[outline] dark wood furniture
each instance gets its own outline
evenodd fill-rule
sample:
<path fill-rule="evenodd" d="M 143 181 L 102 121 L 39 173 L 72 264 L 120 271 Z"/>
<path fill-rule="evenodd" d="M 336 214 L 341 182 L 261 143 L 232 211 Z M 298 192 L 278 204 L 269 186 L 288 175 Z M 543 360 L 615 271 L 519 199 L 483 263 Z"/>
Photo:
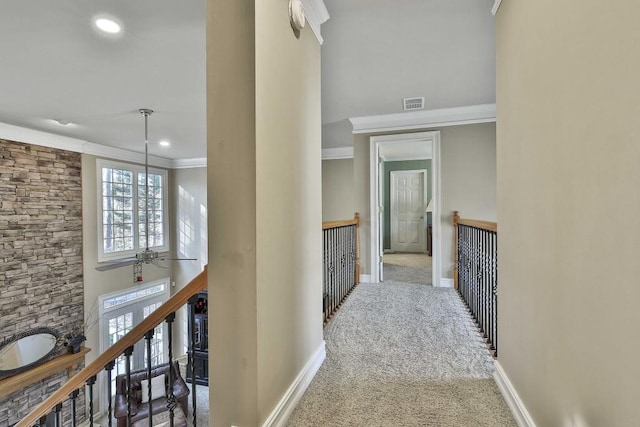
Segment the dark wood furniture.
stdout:
<path fill-rule="evenodd" d="M 131 418 L 132 424 L 143 419 L 148 421 L 149 413 L 149 408 L 148 403 L 141 403 L 142 396 L 141 385 L 142 380 L 148 379 L 147 370 L 140 370 L 131 373 L 131 391 L 132 395 L 131 404 Z M 116 392 L 114 406 L 114 417 L 116 418 L 118 427 L 127 427 L 127 421 L 128 402 L 127 397 L 127 383 L 125 374 L 121 374 L 116 377 Z M 190 392 L 180 374 L 177 362 L 175 360 L 171 366 L 173 383 L 171 385 L 171 389 L 183 413 L 187 413 L 188 409 L 188 396 Z M 167 396 L 153 397 L 152 404 L 152 411 L 153 415 L 159 414 L 168 410 L 167 405 Z M 164 374 L 166 375 L 165 381 L 168 381 L 170 367 L 168 363 L 153 367 L 151 373 L 151 378 Z M 186 422 L 182 424 L 186 427 Z"/>
<path fill-rule="evenodd" d="M 195 328 L 195 340 L 193 344 L 193 354 L 189 353 L 189 365 L 187 368 L 187 381 L 192 383 L 192 376 L 191 363 L 193 363 L 195 370 L 195 384 L 208 385 L 208 296 L 206 290 L 198 294 L 198 298 L 195 305 L 189 305 L 189 318 L 190 320 L 193 312 L 194 322 L 189 321 L 189 337 L 192 333 L 192 328 Z"/>

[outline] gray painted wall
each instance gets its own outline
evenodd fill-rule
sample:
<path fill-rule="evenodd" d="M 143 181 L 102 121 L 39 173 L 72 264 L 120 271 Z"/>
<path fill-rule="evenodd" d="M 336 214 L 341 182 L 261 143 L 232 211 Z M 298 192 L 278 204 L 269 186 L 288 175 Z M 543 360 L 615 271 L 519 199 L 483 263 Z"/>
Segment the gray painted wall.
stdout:
<path fill-rule="evenodd" d="M 425 169 L 427 172 L 425 208 L 432 196 L 431 185 L 432 180 L 431 173 L 431 160 L 412 160 L 408 161 L 399 161 L 383 162 L 384 172 L 384 235 L 383 239 L 384 249 L 391 249 L 391 228 L 390 224 L 391 210 L 390 202 L 391 198 L 391 182 L 390 177 L 392 171 L 411 170 Z"/>
<path fill-rule="evenodd" d="M 403 112 L 401 99 L 414 96 L 426 96 L 425 108 L 430 109 L 489 103 L 495 103 L 495 68 L 494 17 L 490 14 L 491 2 L 474 0 L 373 0 L 365 2 L 358 0 L 325 0 L 331 19 L 322 26 L 324 41 L 322 48 L 322 97 L 323 147 L 351 146 L 352 138 L 349 117 Z"/>
<path fill-rule="evenodd" d="M 453 210 L 460 210 L 462 217 L 492 221 L 496 221 L 496 154 L 495 123 L 487 123 L 449 127 L 438 129 L 427 129 L 430 131 L 439 130 L 441 134 L 441 169 L 442 208 L 441 212 L 442 230 L 442 277 L 452 278 L 453 270 L 453 239 L 452 216 Z M 369 178 L 370 134 L 353 135 L 354 145 L 354 191 L 355 207 L 361 214 L 361 270 L 363 274 L 370 274 L 370 200 Z"/>
<path fill-rule="evenodd" d="M 343 220 L 353 218 L 355 212 L 354 208 L 353 189 L 353 159 L 339 159 L 335 160 L 322 160 L 322 205 L 323 221 Z"/>

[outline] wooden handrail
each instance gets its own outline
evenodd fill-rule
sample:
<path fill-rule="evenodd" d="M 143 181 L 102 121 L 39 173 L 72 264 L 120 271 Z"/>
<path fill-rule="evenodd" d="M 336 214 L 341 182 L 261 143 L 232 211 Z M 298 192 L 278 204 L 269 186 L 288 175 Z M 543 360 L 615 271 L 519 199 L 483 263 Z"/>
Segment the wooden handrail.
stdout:
<path fill-rule="evenodd" d="M 465 219 L 458 219 L 458 225 L 465 225 L 481 229 L 490 231 L 497 232 L 497 223 L 488 221 L 477 220 Z"/>
<path fill-rule="evenodd" d="M 359 221 L 357 216 L 356 218 L 347 220 L 343 220 L 324 222 L 322 224 L 322 229 L 325 230 L 327 229 L 341 227 L 353 225 L 358 225 Z M 357 212 L 356 215 L 358 215 Z"/>
<path fill-rule="evenodd" d="M 56 405 L 65 401 L 72 392 L 83 387 L 88 379 L 97 375 L 100 371 L 104 370 L 106 365 L 119 357 L 127 348 L 132 346 L 142 339 L 146 333 L 164 321 L 166 317 L 186 304 L 191 297 L 207 287 L 207 265 L 204 270 L 187 285 L 163 304 L 118 341 L 77 374 L 64 384 L 54 393 L 19 422 L 15 427 L 30 427 L 37 423 L 40 418 L 48 414 Z"/>

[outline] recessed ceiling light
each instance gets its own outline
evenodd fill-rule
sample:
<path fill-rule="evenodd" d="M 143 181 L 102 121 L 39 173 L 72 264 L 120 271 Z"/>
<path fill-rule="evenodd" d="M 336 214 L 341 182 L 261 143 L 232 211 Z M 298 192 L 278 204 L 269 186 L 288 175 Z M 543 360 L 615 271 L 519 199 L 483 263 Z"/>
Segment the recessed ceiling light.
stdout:
<path fill-rule="evenodd" d="M 170 146 L 170 142 L 166 140 L 163 140 L 159 142 L 159 145 L 163 147 L 167 147 Z"/>
<path fill-rule="evenodd" d="M 122 31 L 122 27 L 119 23 L 112 19 L 101 17 L 103 18 L 98 18 L 94 20 L 95 26 L 100 30 L 108 34 L 118 34 Z"/>
<path fill-rule="evenodd" d="M 55 123 L 56 122 L 60 125 L 64 126 L 68 126 L 72 124 L 71 122 L 63 120 L 57 119 L 55 119 Z"/>

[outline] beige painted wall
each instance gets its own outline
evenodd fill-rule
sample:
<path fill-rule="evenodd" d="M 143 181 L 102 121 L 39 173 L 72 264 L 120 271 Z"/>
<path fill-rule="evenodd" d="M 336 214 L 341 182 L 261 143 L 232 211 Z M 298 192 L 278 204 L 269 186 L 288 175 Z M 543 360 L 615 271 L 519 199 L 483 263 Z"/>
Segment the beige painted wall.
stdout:
<path fill-rule="evenodd" d="M 98 240 L 97 217 L 97 191 L 96 156 L 82 154 L 82 192 L 83 244 L 83 263 L 85 283 L 85 322 L 89 328 L 86 332 L 87 341 L 85 345 L 93 350 L 85 356 L 87 364 L 94 360 L 100 353 L 98 310 L 98 296 L 134 287 L 132 266 L 101 272 L 94 269 L 97 265 Z M 145 282 L 167 277 L 171 277 L 171 267 L 169 262 L 169 269 L 162 269 L 149 265 L 143 266 L 143 275 Z M 173 196 L 169 191 L 169 199 Z"/>
<path fill-rule="evenodd" d="M 170 186 L 172 197 L 170 201 L 171 235 L 171 240 L 174 254 L 178 258 L 196 258 L 196 261 L 173 261 L 172 266 L 173 280 L 175 284 L 172 294 L 181 289 L 203 270 L 208 261 L 207 202 L 207 195 L 206 182 L 207 174 L 206 167 L 199 168 L 177 169 L 169 171 Z M 180 333 L 174 339 L 175 344 L 174 351 L 176 357 L 187 352 L 186 334 L 187 330 L 186 306 L 177 312 L 176 322 L 181 328 Z"/>
<path fill-rule="evenodd" d="M 458 210 L 463 218 L 496 221 L 496 127 L 495 123 L 482 124 L 441 128 L 441 150 L 442 180 L 441 184 L 442 198 L 442 209 L 441 213 L 442 223 L 442 277 L 453 278 L 453 266 L 455 257 L 453 251 L 453 211 Z"/>
<path fill-rule="evenodd" d="M 442 277 L 453 278 L 453 241 L 452 214 L 454 210 L 459 210 L 464 218 L 496 221 L 496 125 L 492 123 L 447 127 L 428 131 L 440 130 L 441 138 L 442 242 Z M 370 274 L 370 201 L 369 176 L 370 140 L 371 135 L 354 135 L 354 189 L 355 209 L 361 213 L 361 268 L 363 274 Z"/>
<path fill-rule="evenodd" d="M 638 262 L 640 222 L 624 219 L 640 210 L 640 143 L 640 105 L 636 97 L 640 90 L 640 27 L 636 21 L 640 13 L 640 2 L 627 0 L 604 4 L 594 0 L 557 2 L 504 1 L 497 17 L 498 194 L 499 250 L 499 360 L 538 426 L 640 426 L 640 413 L 637 408 L 640 395 L 639 332 L 640 266 Z"/>
<path fill-rule="evenodd" d="M 298 40 L 289 26 L 287 0 L 267 0 L 259 2 L 241 0 L 233 2 L 209 2 L 207 27 L 208 49 L 208 137 L 209 263 L 210 318 L 210 380 L 211 426 L 257 426 L 264 421 L 322 342 L 322 334 L 321 193 L 320 45 L 307 25 Z"/>
<path fill-rule="evenodd" d="M 353 218 L 355 212 L 353 188 L 354 176 L 353 159 L 338 159 L 334 160 L 322 160 L 322 220 L 326 221 L 341 220 Z"/>

